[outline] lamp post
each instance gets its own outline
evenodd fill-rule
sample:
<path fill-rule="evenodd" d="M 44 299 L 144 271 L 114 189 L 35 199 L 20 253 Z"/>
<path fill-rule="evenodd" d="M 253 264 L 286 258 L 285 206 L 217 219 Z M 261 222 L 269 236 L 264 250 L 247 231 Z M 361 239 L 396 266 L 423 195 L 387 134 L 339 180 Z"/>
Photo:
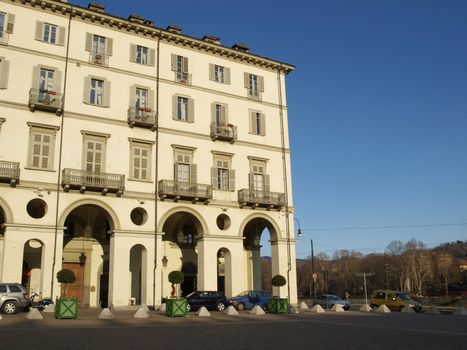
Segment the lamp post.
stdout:
<path fill-rule="evenodd" d="M 312 295 L 313 293 L 315 298 L 316 298 L 316 276 L 314 272 L 314 254 L 313 239 L 310 240 L 311 246 L 311 274 L 313 281 L 310 281 L 310 299 Z M 298 228 L 297 237 L 301 238 L 302 234 L 301 227 L 300 223 L 298 219 L 294 217 L 294 219 L 297 223 L 298 224 Z"/>

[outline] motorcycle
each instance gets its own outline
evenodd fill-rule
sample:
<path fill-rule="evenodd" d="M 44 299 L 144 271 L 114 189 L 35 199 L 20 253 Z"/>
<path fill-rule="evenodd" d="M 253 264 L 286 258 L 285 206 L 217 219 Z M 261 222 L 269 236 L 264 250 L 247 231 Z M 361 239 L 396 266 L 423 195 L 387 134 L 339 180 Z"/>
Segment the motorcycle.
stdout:
<path fill-rule="evenodd" d="M 48 305 L 53 304 L 54 304 L 53 300 L 49 298 L 41 298 L 37 301 L 36 302 L 35 297 L 39 295 L 33 291 L 27 301 L 27 308 L 29 309 L 34 308 L 39 310 L 40 311 L 44 310 Z"/>

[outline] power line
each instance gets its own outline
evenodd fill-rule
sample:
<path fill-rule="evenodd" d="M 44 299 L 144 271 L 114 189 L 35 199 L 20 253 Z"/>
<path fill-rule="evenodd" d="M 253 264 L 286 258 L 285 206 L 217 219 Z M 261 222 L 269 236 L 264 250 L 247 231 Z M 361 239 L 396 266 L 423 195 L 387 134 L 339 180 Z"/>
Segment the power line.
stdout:
<path fill-rule="evenodd" d="M 467 225 L 467 221 L 463 223 L 447 223 L 425 224 L 421 224 L 399 225 L 375 226 L 368 226 L 346 227 L 335 227 L 327 228 L 305 229 L 300 229 L 303 231 L 311 231 L 309 232 L 317 231 L 321 231 L 344 230 L 360 230 L 383 229 L 387 229 L 406 228 L 429 227 L 455 226 L 463 226 Z"/>

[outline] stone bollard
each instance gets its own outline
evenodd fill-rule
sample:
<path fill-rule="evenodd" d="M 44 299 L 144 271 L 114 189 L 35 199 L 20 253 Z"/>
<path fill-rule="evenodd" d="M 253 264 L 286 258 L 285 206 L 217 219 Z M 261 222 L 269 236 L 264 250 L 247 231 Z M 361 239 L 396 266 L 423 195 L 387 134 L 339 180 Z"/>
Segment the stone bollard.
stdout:
<path fill-rule="evenodd" d="M 365 304 L 363 305 L 359 308 L 360 313 L 361 312 L 371 312 L 372 310 L 372 308 L 367 304 Z"/>
<path fill-rule="evenodd" d="M 258 305 L 256 305 L 253 309 L 249 311 L 249 314 L 258 315 L 265 315 L 265 311 Z"/>
<path fill-rule="evenodd" d="M 317 313 L 317 314 L 321 313 L 325 313 L 325 310 L 321 307 L 323 306 L 316 304 L 318 305 L 313 306 L 312 310 L 311 308 L 310 311 L 312 313 Z"/>
<path fill-rule="evenodd" d="M 407 313 L 414 314 L 415 312 L 412 308 L 407 305 L 401 309 L 401 313 Z"/>
<path fill-rule="evenodd" d="M 236 310 L 232 305 L 228 307 L 225 312 L 226 312 L 227 315 L 232 316 L 237 315 L 239 314 L 237 310 Z"/>
<path fill-rule="evenodd" d="M 343 305 L 338 304 L 334 304 L 332 308 L 331 307 L 330 311 L 341 313 L 341 312 L 345 312 L 345 311 L 342 306 Z"/>
<path fill-rule="evenodd" d="M 376 311 L 378 313 L 389 313 L 391 312 L 389 308 L 385 305 L 384 304 L 380 305 Z"/>
<path fill-rule="evenodd" d="M 147 318 L 149 317 L 149 313 L 142 307 L 139 307 L 134 315 L 134 318 Z"/>
<path fill-rule="evenodd" d="M 308 305 L 304 302 L 301 302 L 300 307 L 300 308 L 304 310 L 309 309 Z"/>
<path fill-rule="evenodd" d="M 43 319 L 43 317 L 40 312 L 40 311 L 34 308 L 33 308 L 26 314 L 25 318 L 31 320 L 36 320 Z"/>
<path fill-rule="evenodd" d="M 43 311 L 45 313 L 54 313 L 55 311 L 55 304 L 49 304 L 48 306 L 47 304 Z"/>
<path fill-rule="evenodd" d="M 104 308 L 100 314 L 99 314 L 98 318 L 101 319 L 113 319 L 113 315 L 109 308 Z"/>
<path fill-rule="evenodd" d="M 204 306 L 200 308 L 196 313 L 199 317 L 210 317 L 211 315 L 207 309 Z"/>

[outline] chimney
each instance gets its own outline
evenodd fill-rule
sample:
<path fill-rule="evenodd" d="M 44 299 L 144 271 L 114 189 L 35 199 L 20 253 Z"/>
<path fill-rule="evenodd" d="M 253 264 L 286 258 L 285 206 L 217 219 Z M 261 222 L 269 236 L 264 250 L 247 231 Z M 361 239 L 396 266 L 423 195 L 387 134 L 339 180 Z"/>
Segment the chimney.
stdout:
<path fill-rule="evenodd" d="M 94 11 L 102 13 L 104 13 L 105 9 L 105 6 L 97 3 L 89 3 L 88 5 L 88 9 Z"/>
<path fill-rule="evenodd" d="M 182 30 L 182 28 L 174 25 L 169 25 L 166 29 L 170 32 L 180 34 Z"/>
<path fill-rule="evenodd" d="M 242 43 L 237 43 L 233 45 L 232 48 L 239 51 L 247 53 L 249 52 L 249 48 L 246 44 Z"/>
<path fill-rule="evenodd" d="M 202 39 L 202 40 L 207 42 L 210 43 L 219 45 L 221 44 L 220 39 L 221 38 L 209 35 L 205 35 Z"/>
<path fill-rule="evenodd" d="M 150 26 L 152 27 L 154 23 L 152 20 L 146 19 L 144 21 L 144 25 Z"/>
<path fill-rule="evenodd" d="M 144 18 L 138 15 L 130 15 L 128 18 L 129 21 L 134 23 L 143 24 L 144 24 Z"/>

